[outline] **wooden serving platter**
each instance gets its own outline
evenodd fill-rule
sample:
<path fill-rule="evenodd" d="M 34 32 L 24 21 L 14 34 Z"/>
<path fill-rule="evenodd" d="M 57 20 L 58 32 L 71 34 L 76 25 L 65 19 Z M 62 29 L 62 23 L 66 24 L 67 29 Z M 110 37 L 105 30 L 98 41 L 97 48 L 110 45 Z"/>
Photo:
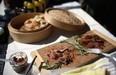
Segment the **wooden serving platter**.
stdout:
<path fill-rule="evenodd" d="M 36 62 L 35 60 L 37 66 L 40 66 L 41 62 L 43 62 L 49 60 L 49 64 L 52 66 L 58 61 L 56 60 L 52 60 L 46 55 L 48 54 L 50 50 L 55 49 L 69 47 L 72 45 L 66 43 L 62 43 L 58 42 L 58 43 L 53 44 L 43 48 L 36 50 L 32 51 L 31 54 L 33 58 L 36 54 L 37 56 Z M 78 55 L 79 51 L 78 51 L 74 49 L 73 53 L 75 58 L 74 58 L 73 62 L 69 63 L 71 64 L 66 65 L 62 65 L 61 69 L 62 68 L 68 68 L 78 66 L 76 67 L 82 66 L 86 64 L 90 63 L 101 57 L 101 55 L 93 54 L 88 54 L 84 56 L 75 56 Z M 84 34 L 82 34 L 82 36 L 91 35 L 97 35 L 104 40 L 105 40 L 104 44 L 104 48 L 100 50 L 102 50 L 104 52 L 109 53 L 115 51 L 116 47 L 116 42 L 115 41 L 111 39 L 99 32 L 95 30 L 91 30 L 93 31 L 89 31 Z M 46 70 L 46 73 L 51 71 L 43 69 L 41 72 L 45 73 Z M 71 39 L 75 36 L 72 37 L 68 39 L 67 40 L 73 41 Z"/>

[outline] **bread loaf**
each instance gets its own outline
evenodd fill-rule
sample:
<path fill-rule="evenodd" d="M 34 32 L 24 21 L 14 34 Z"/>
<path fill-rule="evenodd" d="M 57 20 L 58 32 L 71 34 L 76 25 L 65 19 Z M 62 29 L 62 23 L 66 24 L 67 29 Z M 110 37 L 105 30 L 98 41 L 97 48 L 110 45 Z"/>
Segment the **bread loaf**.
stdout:
<path fill-rule="evenodd" d="M 79 19 L 77 18 L 69 12 L 64 10 L 59 10 L 55 9 L 57 10 L 51 10 L 47 13 L 50 15 L 55 19 L 60 21 L 63 22 L 70 24 L 78 25 L 77 24 L 79 23 Z"/>

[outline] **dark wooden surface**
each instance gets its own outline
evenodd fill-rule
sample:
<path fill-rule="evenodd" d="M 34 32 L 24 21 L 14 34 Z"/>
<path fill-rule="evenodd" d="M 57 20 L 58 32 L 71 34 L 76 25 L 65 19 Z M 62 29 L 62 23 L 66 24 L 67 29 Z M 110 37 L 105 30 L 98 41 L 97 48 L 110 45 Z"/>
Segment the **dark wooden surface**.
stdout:
<path fill-rule="evenodd" d="M 3 58 L 3 60 L 6 56 L 7 44 L 0 44 L 0 58 Z M 4 74 L 3 73 L 4 65 L 5 63 L 1 61 L 0 62 L 0 75 Z"/>
<path fill-rule="evenodd" d="M 1 15 L 0 22 L 0 26 L 4 29 L 4 33 L 1 35 L 0 36 L 0 58 L 6 59 L 4 58 L 6 58 L 6 54 L 8 42 L 8 37 L 9 35 L 7 27 L 7 22 L 4 22 L 1 18 L 3 17 L 4 13 L 4 8 L 5 10 L 3 2 L 1 2 L 0 5 L 0 10 L 1 8 L 0 13 L 0 17 Z M 5 62 L 0 61 L 0 75 L 3 75 L 4 66 Z M 3 1 L 4 0 L 0 0 L 1 1 Z M 3 24 L 5 25 L 2 25 Z"/>

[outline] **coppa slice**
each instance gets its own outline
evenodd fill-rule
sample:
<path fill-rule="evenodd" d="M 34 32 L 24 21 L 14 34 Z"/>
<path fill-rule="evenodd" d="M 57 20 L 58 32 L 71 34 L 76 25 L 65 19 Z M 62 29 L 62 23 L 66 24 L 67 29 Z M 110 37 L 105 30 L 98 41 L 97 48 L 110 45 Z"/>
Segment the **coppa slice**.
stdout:
<path fill-rule="evenodd" d="M 57 62 L 58 64 L 60 59 L 59 58 L 63 57 L 63 54 L 65 51 L 69 51 L 66 55 L 66 57 L 65 56 L 64 54 L 64 58 L 65 57 L 63 60 L 65 60 L 65 58 L 68 60 L 68 59 L 71 61 L 69 62 L 67 63 L 69 64 L 63 64 L 62 63 L 61 68 L 67 68 L 71 67 L 80 66 L 87 64 L 99 58 L 101 56 L 94 54 L 87 54 L 83 56 L 80 56 L 81 54 L 80 50 L 81 51 L 83 52 L 81 53 L 86 53 L 86 49 L 89 48 L 89 47 L 83 47 L 83 48 L 81 47 L 86 45 L 81 44 L 83 45 L 81 46 L 80 44 L 82 43 L 79 43 L 79 40 L 86 40 L 82 38 L 84 38 L 88 36 L 94 36 L 92 37 L 96 36 L 98 38 L 96 39 L 98 42 L 102 42 L 103 45 L 101 49 L 101 46 L 100 49 L 104 52 L 109 52 L 114 51 L 114 50 L 116 47 L 116 42 L 115 42 L 109 38 L 105 36 L 97 31 L 88 31 L 87 33 L 80 35 L 82 36 L 77 39 L 78 38 L 74 38 L 78 36 L 76 36 L 72 37 L 66 40 L 64 41 L 66 42 L 59 42 L 48 46 L 34 51 L 30 54 L 32 54 L 32 56 L 37 55 L 38 57 L 37 61 L 36 62 L 37 65 L 39 66 L 41 62 L 49 61 L 47 62 L 49 62 L 49 66 L 51 66 L 51 67 L 55 65 Z M 100 47 L 99 46 L 95 46 L 93 47 L 92 45 L 92 48 L 96 47 Z M 62 55 L 59 55 L 58 52 L 62 53 Z M 68 57 L 72 58 L 71 59 L 71 60 L 69 58 L 67 58 Z M 91 45 L 90 47 L 91 48 Z M 85 51 L 82 51 L 83 50 Z M 72 54 L 69 54 L 70 53 Z"/>

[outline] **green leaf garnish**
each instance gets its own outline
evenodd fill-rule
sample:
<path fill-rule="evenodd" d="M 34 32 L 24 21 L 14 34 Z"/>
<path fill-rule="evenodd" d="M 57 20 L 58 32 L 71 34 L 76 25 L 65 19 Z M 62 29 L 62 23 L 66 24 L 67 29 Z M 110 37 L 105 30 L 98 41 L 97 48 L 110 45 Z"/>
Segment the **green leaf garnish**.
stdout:
<path fill-rule="evenodd" d="M 61 43 L 67 43 L 73 46 L 80 52 L 80 53 L 82 57 L 85 53 L 86 52 L 87 52 L 86 48 L 85 48 L 81 45 L 80 45 L 78 41 L 81 37 L 82 36 L 77 36 L 73 38 L 73 41 L 75 42 L 73 42 L 66 40 L 61 41 Z"/>
<path fill-rule="evenodd" d="M 43 69 L 52 70 L 56 69 L 61 68 L 61 67 L 63 63 L 61 62 L 55 63 L 55 65 L 54 66 L 50 66 L 48 63 L 48 61 L 44 63 L 46 64 L 43 66 L 42 67 Z"/>

